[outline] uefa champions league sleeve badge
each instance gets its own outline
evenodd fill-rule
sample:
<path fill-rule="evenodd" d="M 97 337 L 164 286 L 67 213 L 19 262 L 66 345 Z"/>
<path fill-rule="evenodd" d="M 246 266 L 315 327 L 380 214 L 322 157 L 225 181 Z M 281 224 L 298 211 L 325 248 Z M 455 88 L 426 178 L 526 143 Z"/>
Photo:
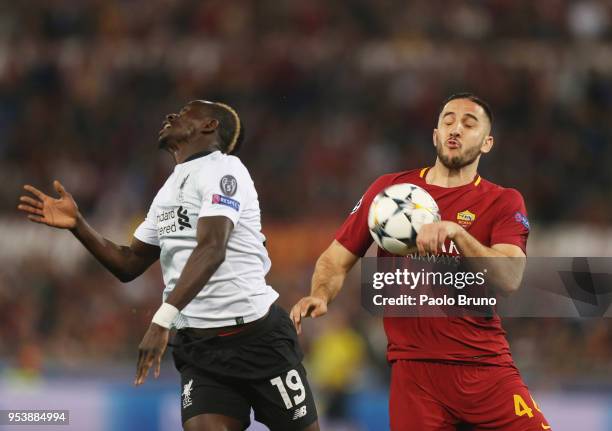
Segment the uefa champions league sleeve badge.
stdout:
<path fill-rule="evenodd" d="M 220 183 L 220 188 L 223 194 L 227 196 L 232 196 L 236 193 L 237 189 L 237 181 L 235 177 L 231 175 L 226 175 L 221 178 Z"/>

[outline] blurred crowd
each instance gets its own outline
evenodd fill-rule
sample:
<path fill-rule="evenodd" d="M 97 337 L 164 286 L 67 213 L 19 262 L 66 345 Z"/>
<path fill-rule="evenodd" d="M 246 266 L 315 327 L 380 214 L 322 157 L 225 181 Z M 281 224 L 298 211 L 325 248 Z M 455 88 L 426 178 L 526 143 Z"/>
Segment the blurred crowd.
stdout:
<path fill-rule="evenodd" d="M 53 177 L 62 178 L 85 209 L 105 214 L 113 206 L 125 214 L 142 213 L 168 172 L 170 162 L 156 153 L 156 139 L 163 117 L 194 98 L 227 101 L 243 115 L 248 134 L 242 157 L 253 172 L 267 218 L 288 219 L 337 216 L 350 208 L 373 179 L 384 172 L 423 167 L 432 163 L 431 133 L 441 101 L 454 92 L 472 90 L 493 105 L 497 146 L 485 159 L 481 172 L 495 182 L 521 189 L 532 217 L 542 221 L 566 220 L 605 223 L 612 220 L 612 154 L 609 112 L 612 105 L 612 5 L 609 1 L 520 0 L 463 1 L 429 0 L 277 1 L 199 1 L 139 0 L 113 1 L 53 0 L 0 5 L 0 209 L 12 210 L 18 188 L 26 180 L 47 187 Z"/>
<path fill-rule="evenodd" d="M 414 0 L 289 1 L 52 0 L 0 4 L 0 227 L 17 225 L 15 207 L 22 183 L 28 182 L 50 192 L 51 180 L 60 178 L 94 226 L 118 229 L 125 239 L 144 214 L 155 193 L 171 170 L 171 158 L 158 154 L 156 138 L 164 116 L 193 99 L 220 100 L 235 106 L 246 124 L 247 138 L 240 156 L 251 171 L 260 195 L 264 226 L 288 226 L 298 222 L 334 226 L 349 211 L 371 181 L 385 172 L 429 166 L 435 158 L 430 138 L 441 102 L 452 92 L 473 91 L 491 104 L 494 115 L 495 150 L 483 159 L 481 173 L 492 181 L 521 190 L 532 220 L 542 226 L 559 223 L 605 226 L 612 222 L 612 25 L 612 3 L 604 0 L 500 0 L 478 1 Z M 88 259 L 67 273 L 52 260 L 25 256 L 20 264 L 3 268 L 0 278 L 0 361 L 36 368 L 53 361 L 62 364 L 131 358 L 147 323 L 160 300 L 161 277 L 157 268 L 127 287 L 121 286 Z M 612 376 L 612 326 L 605 321 L 581 322 L 519 319 L 507 321 L 509 336 L 526 372 L 547 369 L 547 376 L 575 376 L 590 368 L 598 376 Z M 364 320 L 358 301 L 345 294 L 333 318 L 305 338 L 316 380 L 333 392 L 363 379 L 363 370 L 373 369 L 384 380 L 384 339 L 377 321 Z M 312 249 L 301 265 L 275 266 L 270 279 L 287 307 L 306 290 L 317 250 Z M 326 363 L 325 354 L 334 345 L 337 360 Z M 295 235 L 307 243 L 310 233 L 303 228 Z"/>

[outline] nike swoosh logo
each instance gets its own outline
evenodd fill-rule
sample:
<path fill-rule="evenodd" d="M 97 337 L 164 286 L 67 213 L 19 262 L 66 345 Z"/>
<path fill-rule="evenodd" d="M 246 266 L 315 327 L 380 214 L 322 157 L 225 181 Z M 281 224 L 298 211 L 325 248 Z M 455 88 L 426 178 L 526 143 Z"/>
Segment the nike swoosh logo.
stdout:
<path fill-rule="evenodd" d="M 547 425 L 545 425 L 542 423 L 541 422 L 542 429 L 546 430 L 551 429 L 551 427 Z"/>

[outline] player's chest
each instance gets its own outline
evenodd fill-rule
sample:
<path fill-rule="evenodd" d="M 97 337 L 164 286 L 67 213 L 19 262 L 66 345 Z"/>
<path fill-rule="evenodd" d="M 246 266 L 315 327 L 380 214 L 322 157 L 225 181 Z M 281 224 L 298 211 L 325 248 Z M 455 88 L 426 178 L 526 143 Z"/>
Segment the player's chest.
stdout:
<path fill-rule="evenodd" d="M 438 197 L 434 196 L 439 207 L 442 220 L 452 221 L 458 224 L 468 231 L 469 233 L 484 244 L 488 244 L 498 211 L 495 194 L 472 193 L 469 192 L 461 194 L 440 194 Z"/>
<path fill-rule="evenodd" d="M 201 204 L 201 197 L 197 191 L 187 183 L 189 179 L 189 175 L 185 175 L 177 178 L 170 178 L 162 188 L 155 199 L 156 218 L 155 220 L 157 227 L 160 240 L 170 237 L 184 236 L 192 233 L 195 227 Z"/>

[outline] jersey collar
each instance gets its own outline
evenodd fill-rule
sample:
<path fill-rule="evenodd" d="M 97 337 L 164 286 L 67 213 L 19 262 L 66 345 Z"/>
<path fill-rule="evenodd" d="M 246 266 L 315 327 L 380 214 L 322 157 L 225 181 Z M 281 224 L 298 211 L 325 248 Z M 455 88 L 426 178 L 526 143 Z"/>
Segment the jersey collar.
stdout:
<path fill-rule="evenodd" d="M 482 179 L 480 175 L 476 174 L 473 181 L 470 183 L 472 184 L 476 187 L 479 185 Z M 422 169 L 421 170 L 419 174 L 419 177 L 425 181 L 425 176 L 430 167 L 426 167 Z"/>
<path fill-rule="evenodd" d="M 212 151 L 200 151 L 202 152 L 198 152 L 192 155 L 182 162 L 183 163 L 185 163 L 199 158 L 204 157 L 212 153 Z"/>

